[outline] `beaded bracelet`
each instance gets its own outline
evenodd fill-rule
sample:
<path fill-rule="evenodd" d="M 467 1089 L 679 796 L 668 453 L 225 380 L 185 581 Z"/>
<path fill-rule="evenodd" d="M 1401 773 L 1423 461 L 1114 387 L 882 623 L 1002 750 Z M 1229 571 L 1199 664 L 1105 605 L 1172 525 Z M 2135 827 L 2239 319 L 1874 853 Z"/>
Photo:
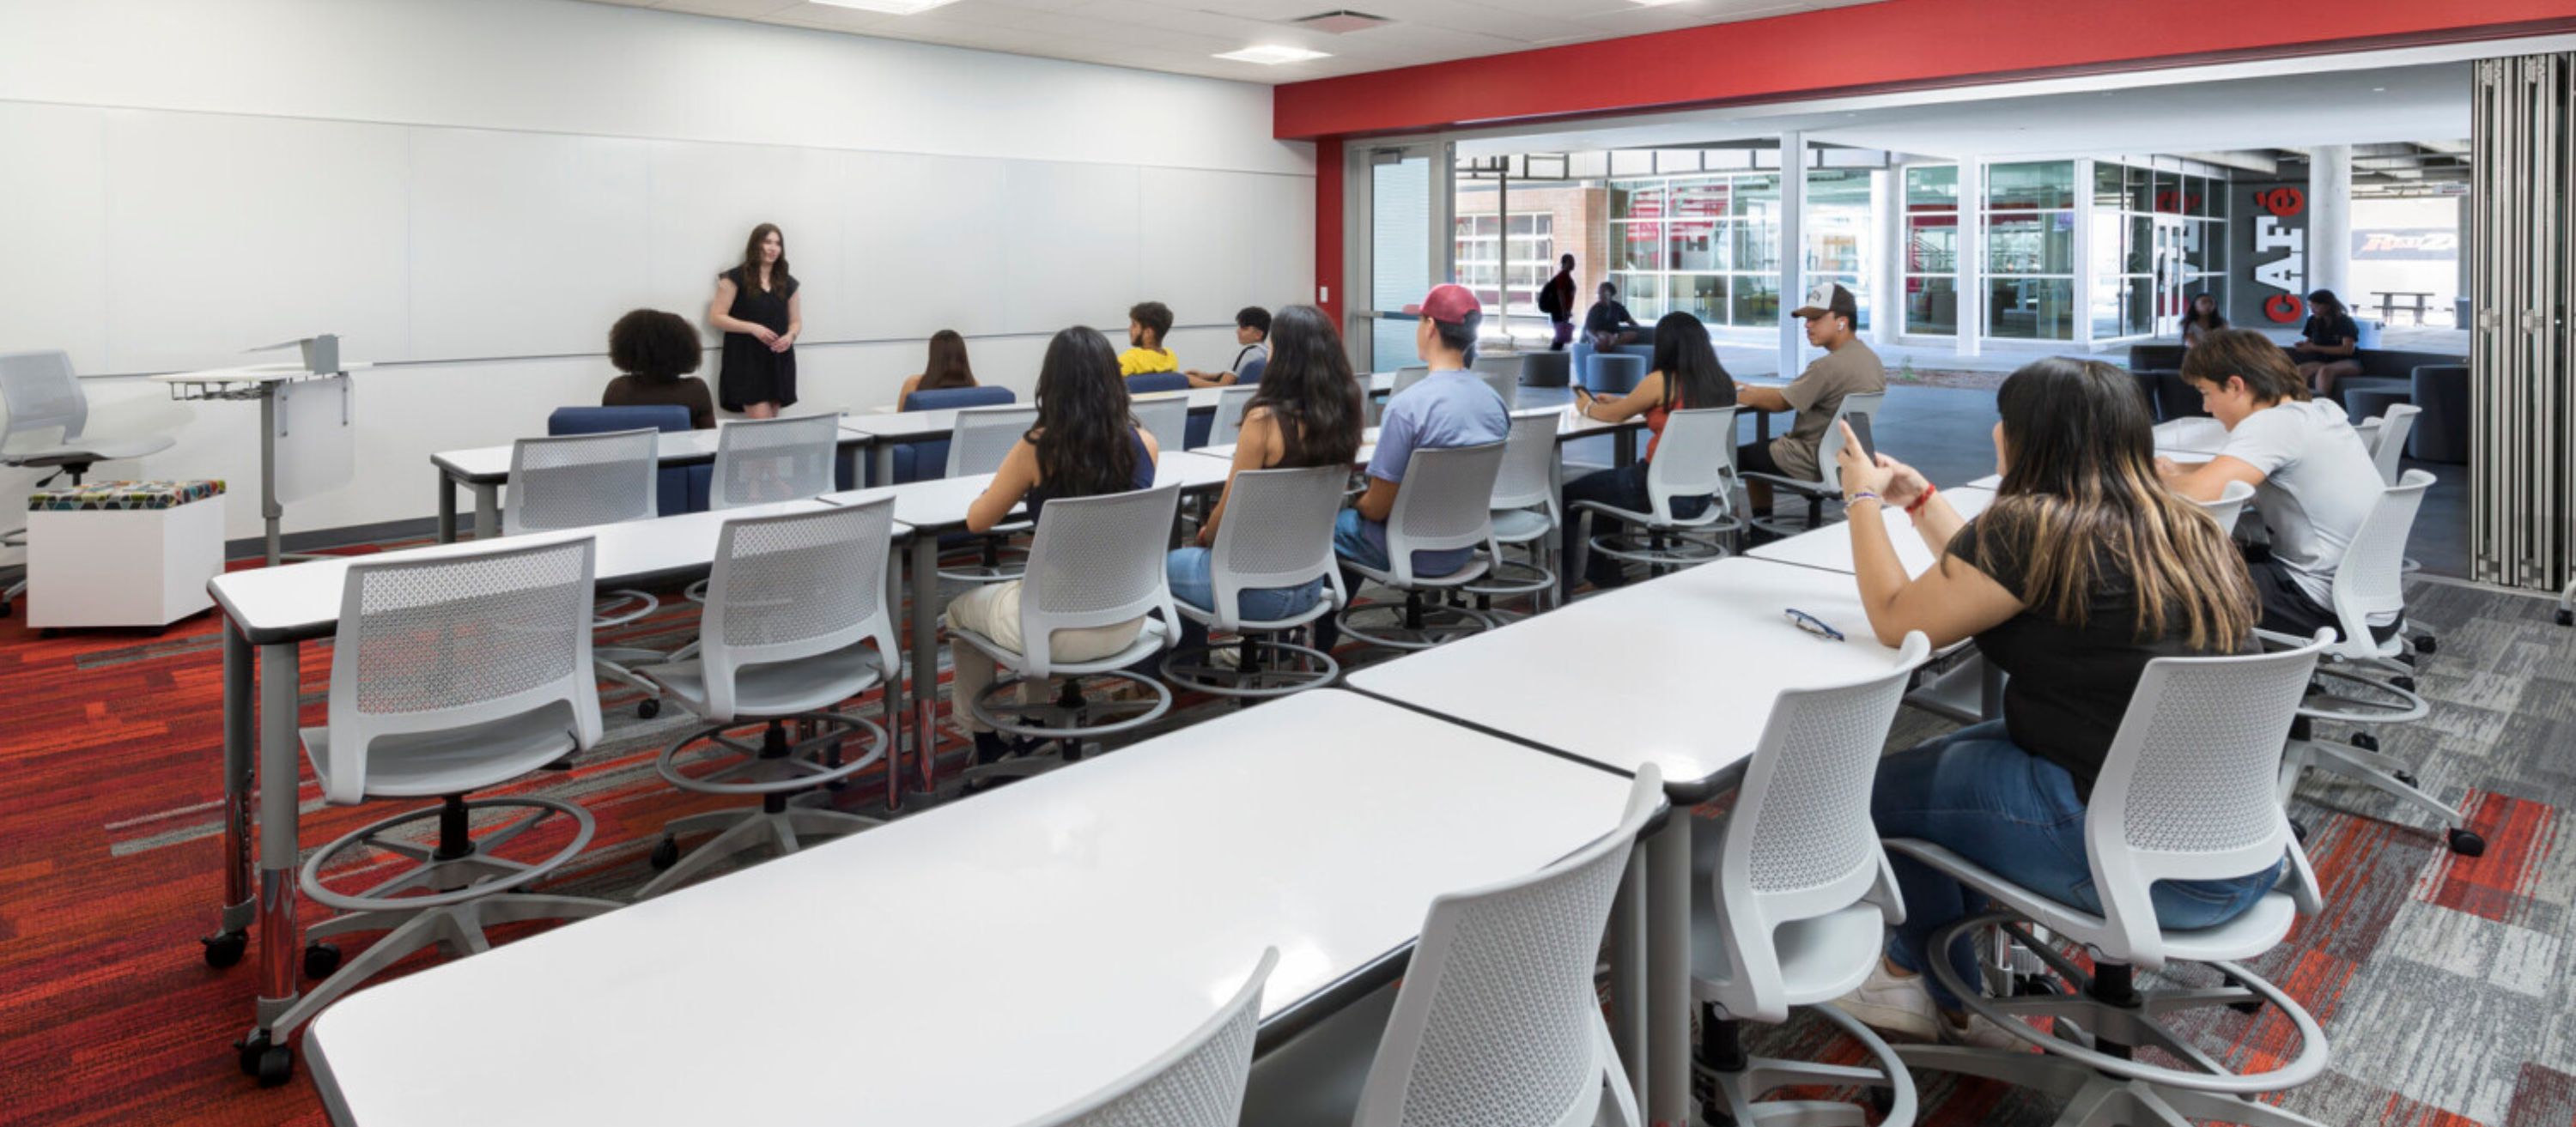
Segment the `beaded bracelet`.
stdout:
<path fill-rule="evenodd" d="M 1924 491 L 1917 500 L 1905 508 L 1905 512 L 1908 517 L 1914 517 L 1937 493 L 1937 486 L 1927 483 Z"/>

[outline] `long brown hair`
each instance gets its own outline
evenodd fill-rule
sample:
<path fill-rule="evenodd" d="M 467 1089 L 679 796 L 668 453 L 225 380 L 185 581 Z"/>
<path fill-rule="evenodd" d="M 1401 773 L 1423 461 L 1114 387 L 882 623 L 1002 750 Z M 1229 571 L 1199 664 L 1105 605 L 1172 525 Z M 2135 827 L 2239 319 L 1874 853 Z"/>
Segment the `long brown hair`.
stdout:
<path fill-rule="evenodd" d="M 1283 307 L 1270 322 L 1271 355 L 1247 411 L 1266 410 L 1282 434 L 1282 469 L 1327 465 L 1349 466 L 1359 444 L 1365 419 L 1361 390 L 1331 320 L 1319 310 L 1305 305 Z"/>
<path fill-rule="evenodd" d="M 1052 497 L 1080 497 L 1131 491 L 1139 453 L 1129 394 L 1115 353 L 1105 336 L 1087 326 L 1075 326 L 1056 333 L 1042 359 L 1037 388 L 1038 422 L 1024 436 L 1034 447 L 1042 483 Z"/>
<path fill-rule="evenodd" d="M 2109 364 L 2052 357 L 2026 365 L 2007 378 L 1997 398 L 2009 463 L 1992 507 L 1974 525 L 1979 558 L 2017 560 L 2025 577 L 2023 595 L 2035 611 L 2068 625 L 2083 626 L 2088 601 L 2097 589 L 2125 581 L 2137 604 L 2136 636 L 2144 641 L 2178 631 L 2193 651 L 2231 651 L 2251 632 L 2260 607 L 2245 565 L 2226 532 L 2201 510 L 2166 487 L 2154 469 L 2151 425 L 2130 374 Z"/>
<path fill-rule="evenodd" d="M 755 227 L 748 238 L 741 268 L 740 288 L 744 290 L 772 293 L 782 296 L 786 294 L 790 278 L 789 264 L 785 252 L 783 231 L 776 224 L 763 222 Z M 760 290 L 761 266 L 760 252 L 763 243 L 771 234 L 777 234 L 781 242 L 781 254 L 770 270 L 768 290 Z"/>
<path fill-rule="evenodd" d="M 929 337 L 927 362 L 915 391 L 977 387 L 978 383 L 971 369 L 963 336 L 953 330 L 942 329 Z"/>

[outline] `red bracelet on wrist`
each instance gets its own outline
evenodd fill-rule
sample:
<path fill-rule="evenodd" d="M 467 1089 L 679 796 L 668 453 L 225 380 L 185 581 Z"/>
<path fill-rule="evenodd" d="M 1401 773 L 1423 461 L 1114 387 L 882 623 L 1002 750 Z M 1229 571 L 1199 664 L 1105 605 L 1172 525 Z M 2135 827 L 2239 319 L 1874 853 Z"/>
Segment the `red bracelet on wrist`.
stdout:
<path fill-rule="evenodd" d="M 1926 489 L 1913 503 L 1906 507 L 1905 512 L 1909 518 L 1914 517 L 1937 493 L 1937 486 L 1927 483 Z"/>

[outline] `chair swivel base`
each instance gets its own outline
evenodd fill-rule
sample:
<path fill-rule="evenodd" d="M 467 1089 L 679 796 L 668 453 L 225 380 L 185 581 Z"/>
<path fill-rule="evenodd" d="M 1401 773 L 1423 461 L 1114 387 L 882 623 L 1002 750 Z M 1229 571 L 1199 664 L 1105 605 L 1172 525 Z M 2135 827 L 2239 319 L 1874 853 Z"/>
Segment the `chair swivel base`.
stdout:
<path fill-rule="evenodd" d="M 887 740 L 884 730 L 868 720 L 829 711 L 768 718 L 757 744 L 726 735 L 727 725 L 712 725 L 686 735 L 661 754 L 655 768 L 664 780 L 681 789 L 697 793 L 759 797 L 761 806 L 707 812 L 670 821 L 649 860 L 660 873 L 635 894 L 639 900 L 650 898 L 683 884 L 717 862 L 754 848 L 769 847 L 778 855 L 796 852 L 802 836 L 839 835 L 882 824 L 877 820 L 823 808 L 790 805 L 790 800 L 846 779 L 881 760 Z M 685 751 L 702 743 L 709 754 L 698 758 L 724 762 L 715 771 L 693 776 L 680 770 Z M 717 830 L 717 836 L 682 857 L 677 846 L 678 835 Z M 843 757 L 841 748 L 854 732 L 867 737 L 867 752 L 854 758 Z M 800 740 L 790 738 L 787 724 L 819 726 L 819 732 Z"/>
<path fill-rule="evenodd" d="M 942 561 L 936 571 L 937 578 L 949 581 L 982 584 L 1024 579 L 1028 551 L 1025 547 L 991 540 L 978 548 L 976 561 L 969 563 L 954 563 Z"/>
<path fill-rule="evenodd" d="M 1368 644 L 1398 650 L 1424 650 L 1493 628 L 1494 622 L 1486 616 L 1466 607 L 1427 603 L 1421 592 L 1409 592 L 1403 604 L 1372 601 L 1356 602 L 1337 614 L 1341 632 Z"/>
<path fill-rule="evenodd" d="M 1863 1111 L 1858 1105 L 1833 1101 L 1755 1101 L 1764 1094 L 1786 1086 L 1863 1087 L 1886 1092 L 1877 1103 L 1886 1113 L 1879 1127 L 1910 1127 L 1916 1116 L 1917 1094 L 1903 1060 L 1877 1033 L 1829 1005 L 1812 1009 L 1862 1046 L 1876 1066 L 1863 1067 L 1750 1056 L 1743 1050 L 1740 1022 L 1719 1018 L 1713 1006 L 1706 1009 L 1700 1050 L 1694 1062 L 1694 1095 L 1700 1106 L 1695 1122 L 1705 1127 L 1821 1127 L 1863 1124 Z"/>
<path fill-rule="evenodd" d="M 1476 613 L 1496 625 L 1524 617 L 1546 607 L 1560 589 L 1559 573 L 1538 563 L 1507 560 L 1495 563 L 1484 576 L 1459 588 L 1462 593 L 1477 597 Z M 1532 610 L 1498 609 L 1491 605 L 1494 599 L 1531 596 Z"/>
<path fill-rule="evenodd" d="M 1994 999 L 1968 987 L 1946 960 L 1934 960 L 1931 970 L 1968 1010 L 2044 1052 L 1937 1045 L 1905 1045 L 1894 1050 L 1911 1067 L 1979 1076 L 2047 1093 L 2067 1103 L 2056 1123 L 2061 1127 L 2165 1127 L 2184 1120 L 2215 1120 L 2252 1127 L 2320 1127 L 2314 1120 L 2253 1100 L 2254 1096 L 2295 1087 L 2324 1070 L 2325 1040 L 2313 1017 L 2277 987 L 2233 962 L 2207 963 L 2224 977 L 2222 986 L 2136 989 L 2131 968 L 2104 962 L 2089 975 L 2060 952 L 2028 935 L 2012 913 L 1996 912 L 1958 920 L 1931 938 L 1930 949 L 1945 950 L 1971 928 L 2001 924 L 2079 992 Z M 2164 1019 L 2189 1009 L 2270 1005 L 2292 1024 L 2301 1040 L 2298 1056 L 2265 1073 L 2236 1073 L 2195 1046 Z M 2187 1064 L 2193 1072 L 2132 1060 L 2132 1048 L 2151 1048 Z M 2050 1018 L 2054 1032 L 2043 1032 L 2027 1023 L 2028 1018 Z"/>
<path fill-rule="evenodd" d="M 2465 814 L 2422 790 L 2418 779 L 2394 758 L 2363 746 L 2341 745 L 2314 740 L 2294 739 L 2289 741 L 2282 768 L 2285 790 L 2293 789 L 2304 770 L 2311 767 L 2349 778 L 2430 813 L 2442 823 L 2447 847 L 2454 853 L 2466 857 L 2481 857 L 2487 845 L 2481 835 L 2468 828 Z"/>
<path fill-rule="evenodd" d="M 1275 698 L 1329 685 L 1339 677 L 1342 669 L 1330 655 L 1312 647 L 1281 641 L 1276 635 L 1252 636 L 1174 651 L 1165 656 L 1159 667 L 1163 680 L 1181 688 L 1229 698 Z M 1213 656 L 1219 652 L 1233 652 L 1238 660 L 1230 667 L 1214 663 Z"/>
<path fill-rule="evenodd" d="M 989 686 L 968 705 L 974 718 L 998 732 L 1034 739 L 1072 742 L 1131 730 L 1160 718 L 1169 711 L 1173 700 L 1170 689 L 1153 680 L 1122 669 L 1036 678 L 1013 675 Z M 1140 686 L 1149 694 L 1143 698 L 1098 697 L 1086 689 L 1121 683 Z M 1053 694 L 1038 693 L 1036 701 L 1021 701 L 1018 691 L 1025 686 L 1053 687 Z M 1018 759 L 991 765 L 992 769 L 1023 764 Z M 1030 772 L 999 770 L 990 773 L 1010 774 Z"/>
<path fill-rule="evenodd" d="M 883 824 L 880 820 L 829 809 L 791 805 L 788 794 L 765 795 L 762 807 L 712 811 L 676 819 L 664 825 L 664 836 L 649 858 L 659 874 L 635 894 L 638 900 L 649 899 L 684 884 L 718 862 L 755 849 L 768 848 L 778 857 L 798 852 L 804 839 L 844 835 Z M 683 856 L 678 850 L 677 837 L 712 830 L 720 832 Z"/>

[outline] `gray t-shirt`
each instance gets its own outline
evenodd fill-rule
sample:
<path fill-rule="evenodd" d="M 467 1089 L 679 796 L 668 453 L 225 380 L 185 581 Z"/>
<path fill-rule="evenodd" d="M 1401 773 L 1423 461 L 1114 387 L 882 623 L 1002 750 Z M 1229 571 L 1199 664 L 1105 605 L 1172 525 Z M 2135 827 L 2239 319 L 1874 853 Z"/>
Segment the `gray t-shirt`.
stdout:
<path fill-rule="evenodd" d="M 1782 396 L 1797 412 L 1790 432 L 1771 441 L 1771 458 L 1789 477 L 1821 481 L 1818 453 L 1820 442 L 1846 394 L 1883 392 L 1886 388 L 1883 364 L 1873 351 L 1856 339 L 1810 364 L 1798 378 L 1782 389 Z"/>
<path fill-rule="evenodd" d="M 2218 455 L 2239 459 L 2266 475 L 2251 502 L 2270 533 L 2272 557 L 2282 563 L 2297 583 L 2319 606 L 2331 607 L 2332 579 L 2357 531 L 2385 488 L 2376 466 L 2341 406 L 2315 401 L 2289 401 L 2254 412 L 2232 427 Z M 2396 616 L 2384 614 L 2372 616 L 2371 625 L 2385 625 Z"/>
<path fill-rule="evenodd" d="M 1239 377 L 1245 374 L 1247 367 L 1256 360 L 1266 363 L 1269 353 L 1265 342 L 1256 342 L 1241 348 L 1230 369 L 1231 373 Z"/>

